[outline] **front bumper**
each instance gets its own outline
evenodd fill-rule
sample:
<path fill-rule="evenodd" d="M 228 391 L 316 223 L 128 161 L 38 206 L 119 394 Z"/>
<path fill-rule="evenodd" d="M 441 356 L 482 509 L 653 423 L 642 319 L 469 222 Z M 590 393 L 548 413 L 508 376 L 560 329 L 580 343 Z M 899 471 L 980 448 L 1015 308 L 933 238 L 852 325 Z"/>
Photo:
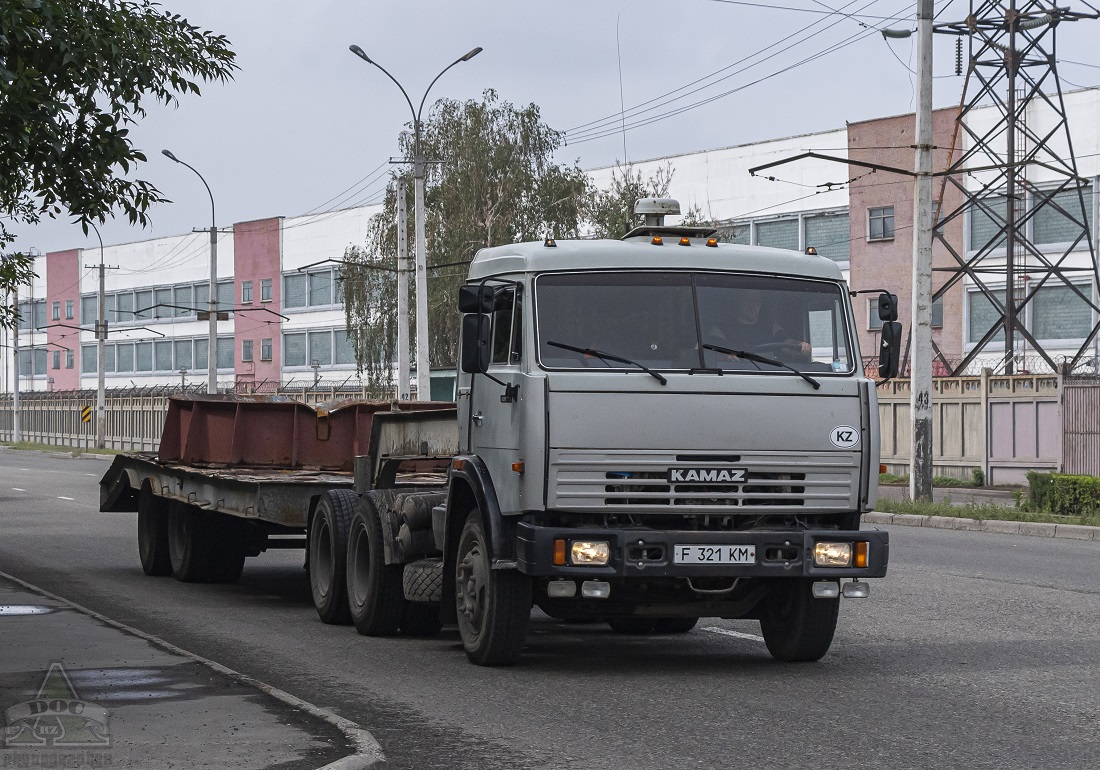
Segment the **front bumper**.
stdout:
<path fill-rule="evenodd" d="M 889 537 L 887 532 L 873 531 L 805 530 L 799 531 L 765 530 L 733 531 L 657 530 L 633 528 L 578 528 L 543 526 L 520 522 L 517 526 L 517 562 L 520 571 L 531 576 L 583 578 L 630 577 L 747 577 L 877 578 L 885 576 L 889 557 Z M 682 544 L 725 546 L 755 546 L 755 562 L 750 564 L 680 564 L 673 561 L 673 547 Z M 553 540 L 562 538 L 568 541 L 579 540 L 608 541 L 611 559 L 606 566 L 578 566 L 553 564 Z M 818 567 L 813 564 L 813 547 L 817 541 L 868 543 L 868 567 Z"/>

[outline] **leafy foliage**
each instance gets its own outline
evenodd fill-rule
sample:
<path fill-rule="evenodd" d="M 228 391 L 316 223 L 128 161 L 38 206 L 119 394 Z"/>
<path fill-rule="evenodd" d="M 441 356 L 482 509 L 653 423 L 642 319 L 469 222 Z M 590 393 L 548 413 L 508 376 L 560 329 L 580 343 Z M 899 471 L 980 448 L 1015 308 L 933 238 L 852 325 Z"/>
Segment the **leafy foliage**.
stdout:
<path fill-rule="evenodd" d="M 1027 476 L 1029 487 L 1028 508 L 1049 511 L 1055 514 L 1069 516 L 1100 516 L 1100 478 L 1084 476 L 1028 471 Z"/>
<path fill-rule="evenodd" d="M 552 155 L 562 144 L 562 134 L 545 125 L 535 104 L 520 108 L 500 99 L 494 90 L 485 91 L 480 101 L 441 100 L 435 103 L 420 129 L 423 155 L 437 162 L 428 164 L 425 183 L 426 245 L 428 271 L 429 355 L 433 367 L 455 367 L 460 317 L 457 308 L 457 291 L 467 272 L 466 265 L 479 248 L 539 239 L 549 234 L 562 238 L 578 236 L 589 193 L 588 177 L 577 167 L 553 163 Z M 396 176 L 388 185 L 382 212 L 373 218 L 365 245 L 346 250 L 343 283 L 348 332 L 354 341 L 360 373 L 375 384 L 392 380 L 391 361 L 396 358 Z M 406 181 L 409 261 L 414 261 L 413 177 L 408 167 L 403 172 Z M 401 139 L 405 159 L 414 158 L 413 134 L 407 132 Z M 410 297 L 410 316 L 414 316 L 415 298 Z M 416 339 L 412 329 L 410 344 Z"/>
<path fill-rule="evenodd" d="M 619 239 L 634 225 L 634 205 L 639 199 L 649 197 L 666 197 L 674 174 L 670 164 L 658 169 L 652 177 L 643 180 L 640 171 L 631 166 L 620 166 L 612 171 L 611 185 L 608 189 L 593 191 L 589 198 L 586 215 L 596 237 Z"/>
<path fill-rule="evenodd" d="M 128 127 L 145 115 L 148 101 L 173 105 L 182 93 L 199 93 L 198 81 L 225 81 L 236 67 L 227 39 L 195 27 L 181 16 L 167 12 L 148 0 L 0 0 L 0 147 L 0 217 L 35 225 L 42 216 L 72 215 L 84 228 L 118 210 L 133 224 L 147 224 L 149 205 L 165 200 L 150 182 L 125 177 L 147 157 L 131 143 Z M 1 254 L 0 291 L 7 291 L 31 278 L 31 258 L 21 253 Z M 0 218 L 0 251 L 15 240 Z M 0 324 L 11 324 L 14 317 L 10 308 L 0 308 Z"/>

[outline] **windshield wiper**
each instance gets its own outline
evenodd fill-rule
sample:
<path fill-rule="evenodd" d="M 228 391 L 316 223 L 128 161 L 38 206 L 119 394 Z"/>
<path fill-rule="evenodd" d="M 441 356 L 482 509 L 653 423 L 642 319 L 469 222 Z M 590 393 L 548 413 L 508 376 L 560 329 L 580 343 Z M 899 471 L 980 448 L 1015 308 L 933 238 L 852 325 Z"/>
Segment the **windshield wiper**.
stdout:
<path fill-rule="evenodd" d="M 596 357 L 606 361 L 613 361 L 635 366 L 649 374 L 659 381 L 663 385 L 667 385 L 667 380 L 665 377 L 642 364 L 635 361 L 605 352 L 590 348 L 581 348 L 557 342 L 547 341 L 547 345 L 580 353 Z"/>
<path fill-rule="evenodd" d="M 728 355 L 732 355 L 753 362 L 757 362 L 784 368 L 796 374 L 812 385 L 815 390 L 820 388 L 820 383 L 813 378 L 784 362 L 777 360 L 768 358 L 751 352 L 745 351 L 735 350 L 712 344 L 704 343 L 702 347 L 710 350 Z"/>

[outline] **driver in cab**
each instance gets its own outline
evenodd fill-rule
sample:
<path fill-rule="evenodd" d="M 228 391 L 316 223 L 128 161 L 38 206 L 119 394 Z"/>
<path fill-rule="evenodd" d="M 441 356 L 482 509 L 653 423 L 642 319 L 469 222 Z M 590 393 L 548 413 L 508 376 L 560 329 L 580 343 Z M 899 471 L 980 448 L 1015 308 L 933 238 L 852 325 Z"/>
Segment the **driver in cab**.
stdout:
<path fill-rule="evenodd" d="M 785 327 L 762 310 L 762 293 L 758 288 L 739 289 L 732 318 L 721 325 L 712 325 L 707 336 L 706 342 L 735 350 L 741 350 L 776 357 L 809 359 L 812 348 L 808 342 L 796 339 Z M 725 359 L 734 356 L 720 356 Z"/>

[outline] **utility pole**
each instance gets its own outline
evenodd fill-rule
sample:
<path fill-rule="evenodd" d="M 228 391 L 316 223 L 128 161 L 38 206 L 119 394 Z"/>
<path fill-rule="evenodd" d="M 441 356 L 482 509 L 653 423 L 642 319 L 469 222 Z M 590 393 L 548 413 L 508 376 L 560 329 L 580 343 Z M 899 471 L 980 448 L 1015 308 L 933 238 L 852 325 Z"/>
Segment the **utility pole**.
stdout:
<path fill-rule="evenodd" d="M 413 160 L 414 166 L 414 186 L 415 248 L 416 335 L 417 357 L 417 400 L 422 401 L 430 400 L 430 377 L 426 266 L 426 244 L 424 214 L 424 196 L 426 159 L 422 154 L 419 141 L 419 121 L 417 122 L 416 155 Z"/>
<path fill-rule="evenodd" d="M 910 498 L 915 500 L 932 500 L 933 437 L 932 432 L 932 366 L 933 352 L 931 318 L 932 290 L 932 166 L 933 140 L 932 117 L 932 42 L 933 0 L 917 0 L 917 91 L 914 208 L 912 283 L 912 333 L 913 344 L 910 361 L 911 421 Z"/>
<path fill-rule="evenodd" d="M 96 448 L 105 449 L 105 367 L 104 363 L 105 345 L 108 333 L 108 325 L 105 315 L 105 278 L 104 249 L 102 239 L 97 227 L 93 223 L 89 223 L 95 232 L 100 243 L 100 259 L 98 267 L 98 299 L 97 321 L 95 325 L 95 338 L 97 342 L 97 395 L 96 418 Z"/>
<path fill-rule="evenodd" d="M 1011 117 L 1006 126 L 1006 211 L 1005 240 L 1006 256 L 1005 269 L 1006 273 L 1004 326 L 1005 330 L 1005 375 L 1013 375 L 1015 359 L 1015 334 L 1017 314 L 1015 291 L 1015 253 L 1017 245 L 1016 204 L 1016 188 L 1018 161 L 1016 147 L 1017 107 L 1016 80 L 1019 63 L 1019 53 L 1016 49 L 1016 37 L 1019 21 L 1015 0 L 1011 0 L 1005 19 L 1008 33 L 1008 46 L 1004 53 L 1004 62 L 1007 79 L 1007 114 Z"/>
<path fill-rule="evenodd" d="M 12 336 L 13 342 L 14 373 L 13 382 L 13 433 L 12 437 L 13 443 L 19 443 L 21 438 L 20 402 L 19 397 L 19 363 L 19 323 L 17 319 Z M 14 286 L 12 293 L 13 308 L 18 319 L 19 310 L 18 295 L 18 286 Z"/>
<path fill-rule="evenodd" d="M 397 285 L 398 325 L 397 336 L 398 358 L 398 399 L 405 400 L 410 399 L 409 320 L 408 293 L 408 259 L 406 185 L 403 177 L 398 177 L 397 182 Z"/>

